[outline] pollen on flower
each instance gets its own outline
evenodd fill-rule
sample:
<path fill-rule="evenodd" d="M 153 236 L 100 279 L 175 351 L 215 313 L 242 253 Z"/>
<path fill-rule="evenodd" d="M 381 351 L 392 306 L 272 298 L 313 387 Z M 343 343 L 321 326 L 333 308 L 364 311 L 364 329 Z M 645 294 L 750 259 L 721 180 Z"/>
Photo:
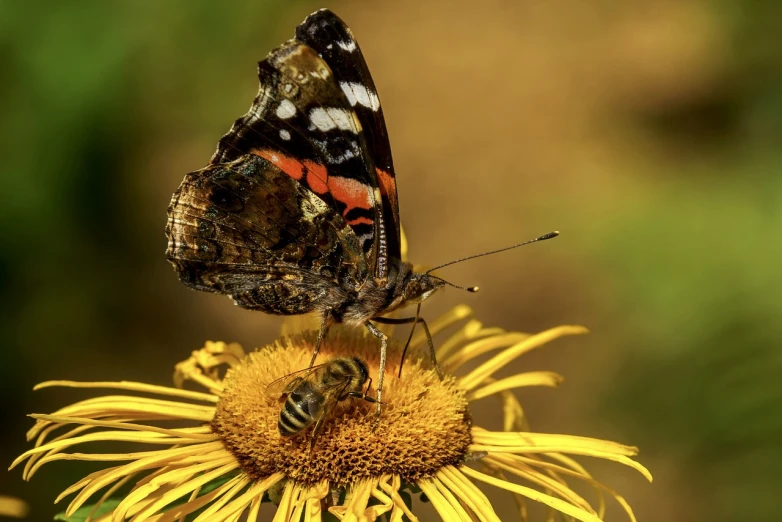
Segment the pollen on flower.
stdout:
<path fill-rule="evenodd" d="M 448 376 L 441 381 L 433 370 L 423 366 L 420 361 L 407 360 L 401 380 L 396 378 L 402 346 L 395 343 L 389 344 L 389 360 L 383 399 L 384 405 L 379 428 L 372 432 L 376 405 L 354 398 L 345 399 L 331 412 L 318 437 L 314 450 L 310 451 L 311 428 L 296 436 L 281 437 L 277 424 L 282 402 L 266 396 L 265 389 L 270 382 L 308 366 L 315 341 L 314 332 L 280 340 L 276 344 L 249 355 L 239 364 L 228 371 L 223 382 L 224 388 L 211 427 L 238 460 L 246 473 L 256 479 L 279 471 L 298 482 L 312 484 L 325 480 L 335 485 L 347 485 L 356 479 L 393 474 L 410 481 L 432 476 L 445 466 L 462 462 L 472 440 L 467 398 L 454 377 Z M 353 331 L 340 330 L 325 342 L 316 364 L 337 356 L 359 356 L 367 362 L 371 378 L 377 381 L 378 349 L 375 338 L 365 338 Z"/>

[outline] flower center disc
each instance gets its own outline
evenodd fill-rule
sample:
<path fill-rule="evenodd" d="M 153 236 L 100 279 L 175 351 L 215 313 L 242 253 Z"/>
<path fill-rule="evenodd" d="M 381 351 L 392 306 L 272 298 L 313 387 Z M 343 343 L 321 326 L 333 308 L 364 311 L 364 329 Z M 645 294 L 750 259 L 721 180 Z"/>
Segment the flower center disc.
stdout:
<path fill-rule="evenodd" d="M 335 485 L 345 485 L 359 478 L 395 474 L 409 481 L 433 475 L 444 465 L 461 463 L 471 441 L 470 420 L 466 397 L 453 376 L 447 376 L 441 381 L 430 367 L 409 352 L 401 379 L 397 378 L 402 345 L 390 341 L 383 398 L 384 405 L 378 429 L 373 432 L 376 404 L 350 397 L 339 402 L 326 419 L 311 452 L 312 426 L 295 436 L 281 436 L 277 425 L 284 399 L 267 396 L 266 388 L 272 381 L 308 367 L 316 336 L 308 333 L 279 341 L 274 345 L 250 354 L 227 373 L 223 382 L 224 390 L 211 425 L 251 478 L 258 478 L 281 472 L 300 483 L 314 483 L 326 480 Z M 323 343 L 316 365 L 337 357 L 360 356 L 367 364 L 374 385 L 367 395 L 375 397 L 379 359 L 379 342 L 374 338 L 365 338 L 356 329 L 334 328 L 335 332 Z"/>

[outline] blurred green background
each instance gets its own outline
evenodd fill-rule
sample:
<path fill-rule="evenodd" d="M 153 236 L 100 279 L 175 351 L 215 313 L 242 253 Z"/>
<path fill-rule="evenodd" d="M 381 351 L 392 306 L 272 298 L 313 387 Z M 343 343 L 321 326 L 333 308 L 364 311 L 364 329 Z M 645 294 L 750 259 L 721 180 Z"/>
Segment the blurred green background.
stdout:
<path fill-rule="evenodd" d="M 610 438 L 642 447 L 641 460 L 657 477 L 652 486 L 628 470 L 597 463 L 597 475 L 624 495 L 644 521 L 779 521 L 782 484 L 782 157 L 782 3 L 759 1 L 559 0 L 547 2 L 497 0 L 433 2 L 400 0 L 393 2 L 328 2 L 359 38 L 381 95 L 394 152 L 411 260 L 432 265 L 559 229 L 559 240 L 451 267 L 442 274 L 457 283 L 481 285 L 477 296 L 449 290 L 423 308 L 428 318 L 461 301 L 470 304 L 485 324 L 532 331 L 563 323 L 586 324 L 593 334 L 532 354 L 519 365 L 562 372 L 568 379 L 560 389 L 522 393 L 534 429 Z M 0 1 L 0 141 L 3 157 L 0 197 L 0 334 L 5 347 L 0 372 L 3 422 L 0 461 L 7 464 L 26 448 L 27 413 L 52 411 L 86 394 L 30 390 L 35 383 L 46 379 L 132 380 L 169 384 L 173 366 L 208 339 L 237 340 L 249 348 L 274 339 L 280 319 L 237 309 L 224 297 L 191 292 L 180 284 L 164 258 L 166 205 L 185 173 L 205 166 L 220 136 L 249 105 L 257 89 L 255 64 L 319 4 L 311 2 L 24 2 Z M 82 466 L 60 463 L 46 467 L 27 485 L 17 471 L 0 474 L 0 492 L 30 500 L 33 520 L 50 520 L 55 495 L 85 473 Z M 623 519 L 614 508 L 608 519 Z"/>

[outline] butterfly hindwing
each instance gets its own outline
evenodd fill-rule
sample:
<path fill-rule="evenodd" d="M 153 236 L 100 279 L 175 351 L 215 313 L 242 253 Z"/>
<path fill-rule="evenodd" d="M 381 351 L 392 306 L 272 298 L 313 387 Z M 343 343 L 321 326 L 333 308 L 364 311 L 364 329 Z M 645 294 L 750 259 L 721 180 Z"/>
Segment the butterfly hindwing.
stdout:
<path fill-rule="evenodd" d="M 266 158 L 247 154 L 232 162 L 214 165 L 187 175 L 172 198 L 166 230 L 169 240 L 167 255 L 184 283 L 195 289 L 228 294 L 242 307 L 274 313 L 304 313 L 314 309 L 323 292 L 354 287 L 366 278 L 368 270 L 358 239 L 344 219 L 309 190 Z"/>
<path fill-rule="evenodd" d="M 296 28 L 296 39 L 312 47 L 329 65 L 337 82 L 355 111 L 362 126 L 369 151 L 374 163 L 376 176 L 381 195 L 383 222 L 388 255 L 393 258 L 400 259 L 401 255 L 400 225 L 396 182 L 390 145 L 382 109 L 374 82 L 357 41 L 348 27 L 340 18 L 328 9 L 322 9 L 310 15 Z"/>
<path fill-rule="evenodd" d="M 314 193 L 345 220 L 359 240 L 368 265 L 373 270 L 377 268 L 378 258 L 387 259 L 384 242 L 380 252 L 376 231 L 383 217 L 373 160 L 369 153 L 361 124 L 354 109 L 336 81 L 328 64 L 310 46 L 295 40 L 290 40 L 270 53 L 259 65 L 260 90 L 248 113 L 237 120 L 231 130 L 220 141 L 211 163 L 218 164 L 249 153 L 265 158 L 293 179 Z"/>

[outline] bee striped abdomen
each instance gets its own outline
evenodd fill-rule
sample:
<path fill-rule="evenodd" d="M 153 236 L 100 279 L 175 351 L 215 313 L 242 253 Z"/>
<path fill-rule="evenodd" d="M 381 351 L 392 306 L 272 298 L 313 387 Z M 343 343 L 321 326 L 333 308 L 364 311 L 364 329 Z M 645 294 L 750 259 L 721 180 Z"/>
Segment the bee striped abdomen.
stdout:
<path fill-rule="evenodd" d="M 360 397 L 370 402 L 375 402 L 375 400 L 363 394 L 362 388 L 368 377 L 368 370 L 365 362 L 356 356 L 351 358 L 337 358 L 318 366 L 289 375 L 290 379 L 286 385 L 286 376 L 267 385 L 267 394 L 272 390 L 281 390 L 285 400 L 279 414 L 278 427 L 281 436 L 285 437 L 297 435 L 314 424 L 313 441 L 327 416 L 339 402 L 350 397 Z"/>
<path fill-rule="evenodd" d="M 315 401 L 319 401 L 319 395 L 313 391 L 310 383 L 304 382 L 295 390 L 289 394 L 280 413 L 278 424 L 279 433 L 283 436 L 292 436 L 302 431 L 310 426 L 314 420 L 310 412 L 312 409 L 310 402 Z"/>

